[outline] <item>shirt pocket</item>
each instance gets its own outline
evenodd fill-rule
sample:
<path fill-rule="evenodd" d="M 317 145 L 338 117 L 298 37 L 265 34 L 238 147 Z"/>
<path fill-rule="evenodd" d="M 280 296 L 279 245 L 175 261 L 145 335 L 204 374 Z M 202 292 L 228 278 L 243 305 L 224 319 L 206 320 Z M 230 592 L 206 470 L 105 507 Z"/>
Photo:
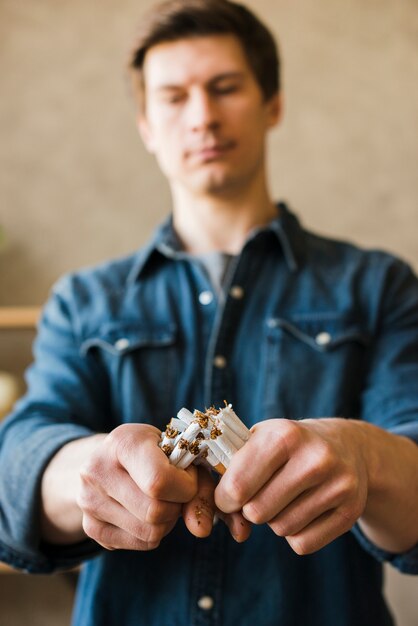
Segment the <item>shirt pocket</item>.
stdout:
<path fill-rule="evenodd" d="M 294 419 L 313 417 L 356 417 L 359 413 L 369 335 L 359 323 L 333 314 L 313 314 L 286 318 L 276 317 L 268 319 L 266 325 L 263 360 L 264 380 L 264 414 L 268 417 L 283 417 Z"/>
<path fill-rule="evenodd" d="M 137 422 L 153 424 L 161 429 L 169 420 L 175 409 L 176 380 L 178 348 L 178 332 L 175 324 L 153 325 L 123 323 L 105 324 L 97 334 L 85 340 L 80 351 L 84 357 L 96 359 L 107 372 L 108 389 L 110 401 L 109 416 L 111 421 L 110 428 L 125 422 Z"/>

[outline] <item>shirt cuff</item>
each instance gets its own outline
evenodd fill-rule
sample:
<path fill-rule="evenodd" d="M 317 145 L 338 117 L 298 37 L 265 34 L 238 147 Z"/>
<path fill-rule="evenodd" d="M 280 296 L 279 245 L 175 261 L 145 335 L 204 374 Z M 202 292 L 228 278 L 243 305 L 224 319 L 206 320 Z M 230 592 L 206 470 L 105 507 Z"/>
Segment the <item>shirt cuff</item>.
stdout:
<path fill-rule="evenodd" d="M 351 529 L 354 535 L 362 547 L 377 560 L 381 562 L 388 562 L 397 569 L 403 573 L 408 574 L 418 574 L 418 544 L 408 551 L 401 553 L 394 553 L 383 550 L 370 541 L 363 532 L 358 524 L 357 524 Z"/>
<path fill-rule="evenodd" d="M 418 420 L 413 422 L 405 423 L 394 426 L 388 429 L 391 433 L 407 437 L 411 439 L 418 444 Z"/>
<path fill-rule="evenodd" d="M 67 546 L 51 546 L 47 544 L 41 544 L 38 556 L 35 554 L 26 555 L 21 551 L 17 551 L 7 546 L 0 542 L 0 561 L 15 569 L 21 570 L 31 574 L 50 574 L 57 571 L 73 569 L 81 563 L 89 559 L 97 556 L 101 550 L 100 546 L 90 539 L 80 543 Z"/>

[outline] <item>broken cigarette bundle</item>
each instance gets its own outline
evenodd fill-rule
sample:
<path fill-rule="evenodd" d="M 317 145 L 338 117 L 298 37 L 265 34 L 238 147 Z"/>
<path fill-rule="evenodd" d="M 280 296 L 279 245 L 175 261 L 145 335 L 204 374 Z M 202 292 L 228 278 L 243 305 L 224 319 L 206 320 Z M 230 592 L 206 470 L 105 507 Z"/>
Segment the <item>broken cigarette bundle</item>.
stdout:
<path fill-rule="evenodd" d="M 223 475 L 229 466 L 234 453 L 242 447 L 249 437 L 250 432 L 232 409 L 232 405 L 225 403 L 225 407 L 217 409 L 212 407 L 203 412 L 196 410 L 192 413 L 186 408 L 180 409 L 176 418 L 172 418 L 161 436 L 160 447 L 168 457 L 171 463 L 179 468 L 185 469 L 192 463 L 205 465 Z"/>

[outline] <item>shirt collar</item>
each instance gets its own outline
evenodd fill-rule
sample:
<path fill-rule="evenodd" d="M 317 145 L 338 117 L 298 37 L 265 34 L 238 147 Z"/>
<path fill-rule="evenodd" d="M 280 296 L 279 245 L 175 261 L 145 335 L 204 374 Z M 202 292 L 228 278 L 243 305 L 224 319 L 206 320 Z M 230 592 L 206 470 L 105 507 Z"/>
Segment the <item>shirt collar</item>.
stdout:
<path fill-rule="evenodd" d="M 290 271 L 296 272 L 301 264 L 304 247 L 304 232 L 297 217 L 290 211 L 285 203 L 281 202 L 277 204 L 278 214 L 268 225 L 256 229 L 250 234 L 247 243 L 254 239 L 262 233 L 271 232 L 276 235 L 279 244 L 281 248 L 286 262 Z M 134 283 L 140 276 L 148 264 L 158 256 L 173 259 L 188 258 L 187 254 L 182 250 L 181 243 L 173 227 L 172 215 L 170 215 L 155 231 L 149 242 L 138 251 L 132 268 L 128 276 L 128 283 Z"/>
<path fill-rule="evenodd" d="M 260 233 L 272 232 L 276 236 L 286 262 L 290 271 L 295 272 L 298 270 L 302 262 L 305 247 L 304 242 L 304 231 L 298 219 L 294 213 L 290 211 L 284 201 L 277 204 L 278 216 L 265 226 L 256 230 L 253 236 L 257 236 Z"/>

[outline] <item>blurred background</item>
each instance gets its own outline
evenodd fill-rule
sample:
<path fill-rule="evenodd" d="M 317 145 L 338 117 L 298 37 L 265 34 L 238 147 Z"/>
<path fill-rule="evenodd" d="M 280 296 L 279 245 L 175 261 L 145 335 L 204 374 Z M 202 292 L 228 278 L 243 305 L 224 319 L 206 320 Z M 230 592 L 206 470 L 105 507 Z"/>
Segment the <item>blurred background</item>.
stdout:
<path fill-rule="evenodd" d="M 0 0 L 0 307 L 38 307 L 44 302 L 54 281 L 65 272 L 132 251 L 145 242 L 156 225 L 171 210 L 167 185 L 137 136 L 134 108 L 123 69 L 135 27 L 142 13 L 152 2 L 141 0 L 30 0 Z M 286 109 L 283 124 L 270 136 L 271 183 L 275 198 L 287 200 L 308 227 L 324 234 L 352 240 L 367 247 L 384 248 L 408 260 L 418 271 L 418 129 L 418 3 L 414 0 L 280 0 L 248 0 L 247 4 L 262 17 L 278 37 L 283 58 L 283 77 Z M 0 626 L 68 624 L 73 592 L 73 580 L 62 576 L 32 578 L 0 572 Z M 36 311 L 30 308 L 22 322 L 14 325 L 0 308 L 0 370 L 18 378 L 0 377 L 0 389 L 16 395 L 22 387 L 22 372 L 30 361 Z M 416 578 L 404 576 L 387 567 L 386 574 L 387 595 L 400 626 L 416 626 L 418 611 Z"/>

